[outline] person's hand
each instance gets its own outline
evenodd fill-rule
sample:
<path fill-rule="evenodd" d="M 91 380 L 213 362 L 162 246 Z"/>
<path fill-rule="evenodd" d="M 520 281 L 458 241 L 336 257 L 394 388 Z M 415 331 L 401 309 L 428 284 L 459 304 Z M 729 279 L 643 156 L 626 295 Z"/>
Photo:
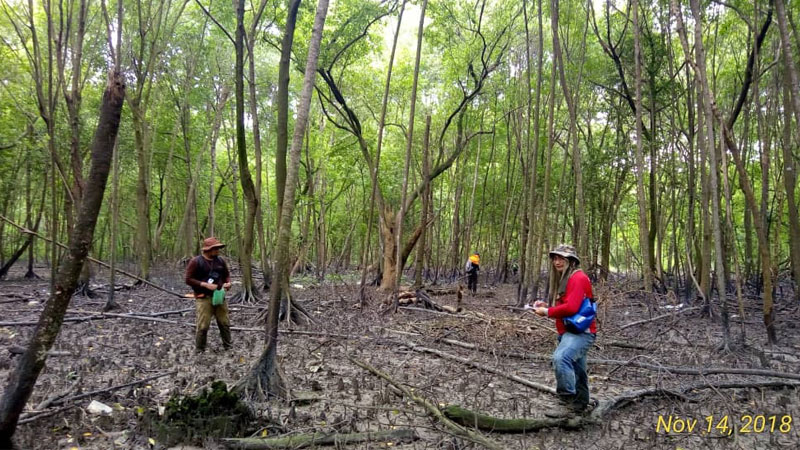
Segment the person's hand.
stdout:
<path fill-rule="evenodd" d="M 217 284 L 211 283 L 203 283 L 203 287 L 204 287 L 209 290 L 213 291 L 217 290 L 218 286 Z"/>
<path fill-rule="evenodd" d="M 228 282 L 223 284 L 223 288 L 227 290 L 228 289 L 230 288 L 232 284 L 231 282 Z"/>
<path fill-rule="evenodd" d="M 544 301 L 538 300 L 534 302 L 533 307 L 536 308 L 543 307 L 547 307 L 547 305 Z"/>
<path fill-rule="evenodd" d="M 548 313 L 548 309 L 547 307 L 539 306 L 540 307 L 535 307 L 533 311 L 538 315 L 543 317 L 547 317 Z"/>

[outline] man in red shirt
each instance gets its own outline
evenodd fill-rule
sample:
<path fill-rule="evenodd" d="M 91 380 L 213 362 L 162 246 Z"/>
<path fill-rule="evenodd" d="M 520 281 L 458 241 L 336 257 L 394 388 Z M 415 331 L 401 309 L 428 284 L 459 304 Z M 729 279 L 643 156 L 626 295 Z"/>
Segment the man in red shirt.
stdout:
<path fill-rule="evenodd" d="M 575 333 L 567 330 L 562 320 L 576 314 L 580 309 L 585 298 L 593 299 L 591 282 L 586 274 L 577 267 L 581 263 L 573 246 L 561 244 L 549 253 L 552 264 L 549 292 L 549 302 L 538 301 L 534 303 L 534 312 L 540 316 L 554 318 L 559 336 L 558 346 L 553 354 L 553 363 L 557 384 L 556 390 L 560 400 L 559 407 L 544 414 L 550 417 L 561 417 L 584 412 L 590 402 L 586 360 L 586 356 L 596 337 L 596 324 L 594 320 L 585 332 Z"/>
<path fill-rule="evenodd" d="M 186 267 L 185 282 L 192 288 L 196 302 L 196 351 L 200 353 L 205 351 L 207 342 L 207 335 L 212 316 L 216 319 L 225 350 L 230 349 L 232 342 L 230 329 L 229 312 L 227 300 L 223 300 L 222 304 L 214 305 L 211 300 L 215 291 L 221 289 L 229 289 L 231 285 L 230 278 L 230 272 L 226 263 L 219 255 L 221 249 L 225 247 L 217 238 L 211 237 L 204 240 L 202 250 L 202 254 L 190 260 Z"/>

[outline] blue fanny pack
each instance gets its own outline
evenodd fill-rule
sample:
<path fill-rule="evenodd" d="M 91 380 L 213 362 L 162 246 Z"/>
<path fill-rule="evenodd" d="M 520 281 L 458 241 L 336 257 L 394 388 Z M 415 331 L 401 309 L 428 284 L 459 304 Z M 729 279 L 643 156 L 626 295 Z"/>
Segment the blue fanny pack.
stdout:
<path fill-rule="evenodd" d="M 597 307 L 595 301 L 589 297 L 585 297 L 581 306 L 577 313 L 567 318 L 562 319 L 567 331 L 575 334 L 582 333 L 589 329 L 596 316 Z"/>

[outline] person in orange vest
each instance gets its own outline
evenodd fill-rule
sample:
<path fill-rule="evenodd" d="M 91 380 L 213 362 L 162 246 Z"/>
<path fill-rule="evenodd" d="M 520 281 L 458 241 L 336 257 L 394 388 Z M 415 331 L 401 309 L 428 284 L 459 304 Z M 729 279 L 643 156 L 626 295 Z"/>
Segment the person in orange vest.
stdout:
<path fill-rule="evenodd" d="M 480 257 L 479 253 L 475 252 L 468 259 L 465 266 L 465 270 L 467 275 L 468 281 L 468 290 L 472 291 L 473 294 L 475 294 L 477 290 L 478 274 L 480 267 Z"/>

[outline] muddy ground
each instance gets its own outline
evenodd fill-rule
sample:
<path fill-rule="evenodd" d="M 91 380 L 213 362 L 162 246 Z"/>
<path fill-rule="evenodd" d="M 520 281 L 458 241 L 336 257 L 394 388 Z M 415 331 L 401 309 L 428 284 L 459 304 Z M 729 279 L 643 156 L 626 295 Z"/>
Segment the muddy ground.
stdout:
<path fill-rule="evenodd" d="M 347 355 L 372 365 L 437 405 L 454 404 L 500 417 L 539 417 L 555 402 L 553 395 L 509 379 L 505 374 L 552 386 L 555 380 L 547 358 L 557 343 L 552 321 L 507 308 L 514 303 L 514 285 L 481 285 L 477 295 L 464 295 L 464 312 L 456 315 L 409 310 L 381 315 L 383 296 L 370 288 L 370 304 L 363 311 L 358 308 L 356 276 L 334 276 L 322 286 L 305 277 L 293 280 L 293 295 L 313 314 L 316 324 L 295 325 L 280 337 L 279 358 L 288 385 L 295 396 L 314 396 L 318 400 L 310 404 L 271 403 L 250 405 L 262 415 L 249 431 L 260 436 L 317 431 L 348 432 L 413 428 L 420 438 L 412 442 L 376 442 L 351 445 L 345 448 L 462 449 L 481 447 L 454 434 L 414 402 L 395 393 L 386 382 L 352 363 Z M 791 374 L 800 374 L 800 311 L 787 290 L 776 301 L 779 345 L 768 348 L 760 311 L 761 303 L 755 292 L 748 292 L 744 326 L 746 345 L 721 351 L 722 327 L 670 295 L 644 296 L 631 282 L 617 281 L 595 288 L 600 307 L 600 332 L 589 358 L 605 360 L 589 364 L 592 397 L 603 401 L 627 392 L 658 387 L 675 391 L 696 384 L 698 388 L 677 396 L 648 396 L 615 409 L 599 423 L 572 432 L 553 428 L 526 434 L 483 433 L 507 449 L 564 448 L 598 449 L 679 448 L 800 448 L 800 398 L 797 379 L 739 374 L 679 374 L 671 368 L 751 368 Z M 65 323 L 16 435 L 20 449 L 142 449 L 166 447 L 147 417 L 156 417 L 171 395 L 195 393 L 217 379 L 233 384 L 247 373 L 263 349 L 263 334 L 258 317 L 263 305 L 231 305 L 232 325 L 254 331 L 234 330 L 234 350 L 223 352 L 217 330 L 212 326 L 207 353 L 195 356 L 193 333 L 193 300 L 180 299 L 149 287 L 118 290 L 123 315 L 151 316 L 171 323 L 110 316 Z M 16 363 L 13 348 L 25 345 L 43 305 L 49 288 L 47 280 L 27 281 L 14 271 L 0 283 L 0 303 L 3 311 L 0 332 L 0 377 L 5 380 Z M 68 318 L 98 316 L 109 286 L 101 272 L 92 283 L 98 298 L 74 297 Z M 176 267 L 159 270 L 153 281 L 181 293 L 187 292 Z M 413 345 L 436 349 L 491 368 L 494 372 L 429 353 L 412 350 Z M 170 375 L 120 389 L 70 400 L 77 395 L 174 372 Z M 111 416 L 92 415 L 87 408 L 94 399 L 112 407 Z M 707 387 L 734 382 L 748 384 L 774 381 L 774 386 L 759 388 Z M 185 443 L 205 448 L 223 448 L 216 438 L 201 438 Z M 432 297 L 438 304 L 455 305 L 455 294 Z M 743 332 L 740 318 L 735 317 L 730 328 L 735 338 Z M 452 345 L 452 340 L 479 345 L 479 351 Z M 676 419 L 698 420 L 690 432 Z M 67 399 L 36 409 L 57 394 Z M 673 315 L 652 322 L 634 323 L 665 314 Z"/>

